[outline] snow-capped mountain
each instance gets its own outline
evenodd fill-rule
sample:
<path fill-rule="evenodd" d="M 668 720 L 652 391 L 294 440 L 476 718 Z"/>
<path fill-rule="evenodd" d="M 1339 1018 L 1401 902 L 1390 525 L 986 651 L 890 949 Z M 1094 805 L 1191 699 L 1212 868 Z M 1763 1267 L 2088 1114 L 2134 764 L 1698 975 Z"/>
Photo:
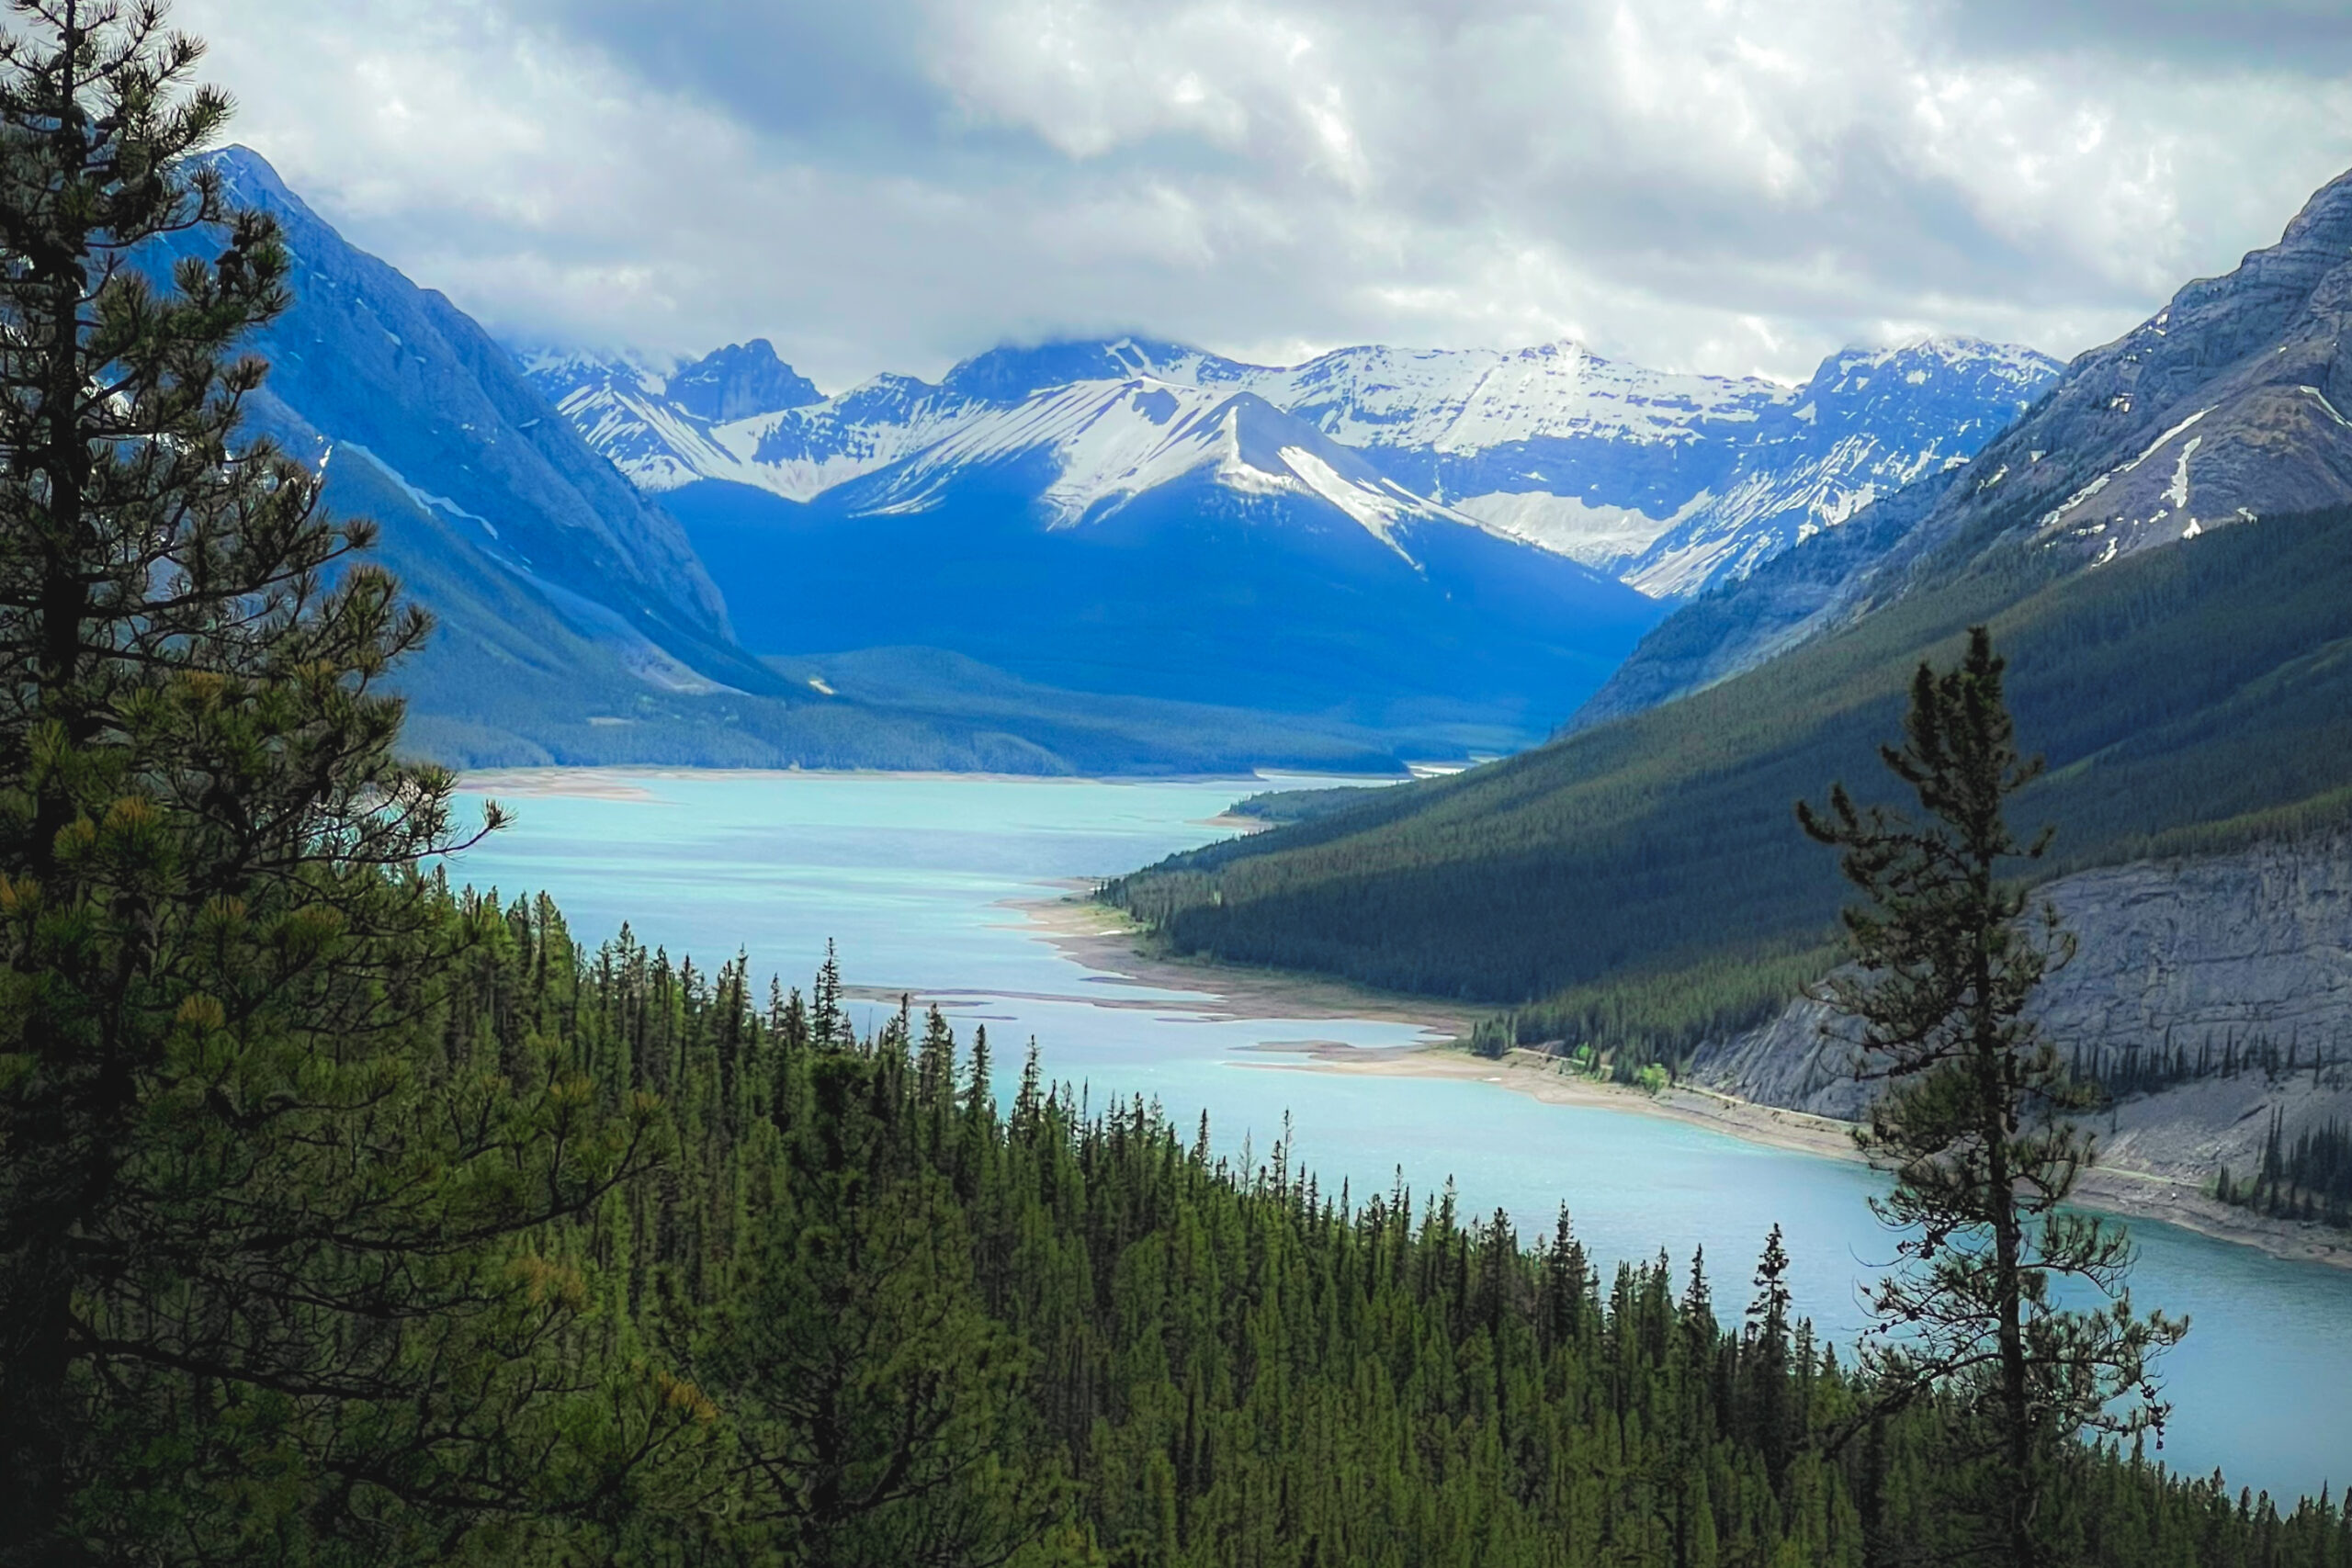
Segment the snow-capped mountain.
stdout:
<path fill-rule="evenodd" d="M 1513 748 L 1545 734 L 1622 660 L 1665 607 L 1609 577 L 1411 495 L 1357 454 L 1256 395 L 1141 382 L 1077 384 L 963 424 L 948 438 L 799 503 L 737 482 L 704 481 L 664 493 L 726 597 L 743 642 L 766 655 L 822 655 L 859 649 L 935 649 L 1054 689 L 1315 716 L 1476 750 Z"/>
<path fill-rule="evenodd" d="M 1515 746 L 1546 732 L 1622 659 L 1663 607 L 1603 574 L 1433 500 L 1385 471 L 1378 449 L 1348 445 L 1266 395 L 1303 401 L 1281 375 L 1170 345 L 1127 339 L 988 353 L 959 366 L 938 385 L 886 377 L 837 398 L 716 423 L 673 397 L 681 371 L 543 361 L 534 372 L 562 410 L 679 518 L 722 590 L 744 643 L 763 655 L 806 658 L 881 647 L 933 649 L 1060 690 L 1257 708 L 1449 738 L 1447 745 Z M 1328 403 L 1315 412 L 1343 425 L 1357 412 Z"/>
<path fill-rule="evenodd" d="M 1681 597 L 1747 573 L 1767 559 L 1918 479 L 1959 468 L 2023 412 L 2064 367 L 2034 351 L 1962 338 L 1933 338 L 1883 351 L 1849 350 L 1831 356 L 1766 423 L 1720 491 L 1703 493 L 1621 570 L 1624 580 L 1652 594 Z"/>
<path fill-rule="evenodd" d="M 1578 726 L 1596 724 L 1714 683 L 1966 570 L 1992 551 L 2030 554 L 2048 570 L 2091 570 L 2136 552 L 2171 547 L 2240 523 L 2352 505 L 2352 173 L 2318 189 L 2272 247 L 2249 253 L 2231 274 L 2188 282 L 2156 313 L 2117 341 L 2077 355 L 2027 414 L 1982 448 L 1971 468 L 1872 511 L 1855 536 L 1818 540 L 1677 611 L 1577 716 Z"/>
<path fill-rule="evenodd" d="M 1419 497 L 1381 474 L 1362 454 L 1344 446 L 1257 394 L 1140 378 L 1121 381 L 1091 380 L 1047 389 L 1003 409 L 979 411 L 944 426 L 944 434 L 901 461 L 879 470 L 858 491 L 860 510 L 910 512 L 928 510 L 963 471 L 1044 453 L 1051 472 L 1035 502 L 1048 525 L 1066 527 L 1101 519 L 1149 492 L 1190 477 L 1204 476 L 1220 488 L 1246 496 L 1287 496 L 1327 503 L 1396 549 L 1395 525 L 1410 517 L 1476 528 L 1476 521 Z"/>
<path fill-rule="evenodd" d="M 594 447 L 619 467 L 643 490 L 658 491 L 715 475 L 735 478 L 738 459 L 716 436 L 716 427 L 823 401 L 816 387 L 779 359 L 767 339 L 754 339 L 662 370 L 644 359 L 526 351 L 518 355 L 530 381 Z"/>
<path fill-rule="evenodd" d="M 500 345 L 439 293 L 420 288 L 386 263 L 352 246 L 282 183 L 260 155 L 239 146 L 210 155 L 231 201 L 269 212 L 280 225 L 292 259 L 291 308 L 250 342 L 272 369 L 251 402 L 255 426 L 328 471 L 331 505 L 374 513 L 384 525 L 380 553 L 409 581 L 442 589 L 433 604 L 444 630 L 420 669 L 453 669 L 458 644 L 479 637 L 482 658 L 511 633 L 517 613 L 491 600 L 518 594 L 548 626 L 600 649 L 656 691 L 695 691 L 759 684 L 770 677 L 734 643 L 721 598 L 678 525 L 559 421 Z M 151 264 L 160 269 L 175 254 L 209 254 L 218 237 L 197 231 L 159 240 Z"/>
<path fill-rule="evenodd" d="M 1127 337 L 992 350 L 957 366 L 937 384 L 887 375 L 837 396 L 726 417 L 710 415 L 664 389 L 676 383 L 629 363 L 548 358 L 532 365 L 534 378 L 589 440 L 648 491 L 722 479 L 804 502 L 902 464 L 887 504 L 919 504 L 922 489 L 958 465 L 1000 463 L 1043 449 L 1056 455 L 1040 502 L 1065 523 L 1096 515 L 1191 466 L 1179 458 L 1204 415 L 1242 395 L 1290 416 L 1368 468 L 1347 493 L 1504 533 L 1612 573 L 1653 596 L 1681 596 L 1733 576 L 1915 477 L 1959 463 L 2024 409 L 2058 366 L 2031 351 L 1951 338 L 1833 356 L 1808 385 L 1655 372 L 1600 357 L 1569 342 L 1507 352 L 1349 347 L 1290 367 L 1250 366 L 1175 344 Z"/>

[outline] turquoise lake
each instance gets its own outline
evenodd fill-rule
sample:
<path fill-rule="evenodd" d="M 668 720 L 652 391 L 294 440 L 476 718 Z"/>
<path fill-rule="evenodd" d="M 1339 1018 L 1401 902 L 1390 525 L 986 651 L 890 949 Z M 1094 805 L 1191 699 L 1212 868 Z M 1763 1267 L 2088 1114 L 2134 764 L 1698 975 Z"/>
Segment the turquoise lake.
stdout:
<path fill-rule="evenodd" d="M 1202 994 L 1142 987 L 1064 957 L 1018 905 L 1054 896 L 1068 879 L 1111 875 L 1227 834 L 1207 821 L 1239 796 L 1293 781 L 1114 782 L 781 773 L 579 773 L 488 781 L 516 824 L 453 861 L 454 880 L 557 898 L 578 938 L 593 945 L 628 920 L 638 939 L 709 969 L 744 949 L 761 982 L 772 971 L 805 987 L 831 938 L 847 984 L 937 999 L 964 1038 L 985 1022 L 1007 1092 L 1033 1035 L 1050 1077 L 1083 1085 L 1095 1104 L 1140 1093 L 1188 1125 L 1205 1109 L 1221 1152 L 1266 1154 L 1292 1117 L 1296 1160 L 1335 1191 L 1344 1179 L 1359 1198 L 1402 1177 L 1419 1195 L 1454 1180 L 1465 1216 L 1505 1209 L 1526 1237 L 1549 1232 L 1561 1201 L 1602 1264 L 1668 1252 L 1680 1271 L 1703 1246 L 1720 1314 L 1739 1310 L 1766 1231 L 1781 1224 L 1792 1256 L 1799 1304 L 1842 1349 L 1863 1324 L 1857 1292 L 1892 1250 L 1864 1205 L 1875 1179 L 1860 1166 L 1749 1145 L 1701 1128 L 1603 1109 L 1546 1105 L 1486 1083 L 1291 1070 L 1265 1046 L 1337 1040 L 1363 1047 L 1405 1046 L 1421 1038 L 1410 1026 L 1371 1020 L 1237 1018 Z M 2287 1496 L 2352 1480 L 2352 1271 L 2289 1262 L 2159 1224 L 2139 1224 L 2135 1297 L 2193 1318 L 2193 1333 L 2164 1365 L 2176 1416 L 2163 1455 L 2177 1467 Z"/>

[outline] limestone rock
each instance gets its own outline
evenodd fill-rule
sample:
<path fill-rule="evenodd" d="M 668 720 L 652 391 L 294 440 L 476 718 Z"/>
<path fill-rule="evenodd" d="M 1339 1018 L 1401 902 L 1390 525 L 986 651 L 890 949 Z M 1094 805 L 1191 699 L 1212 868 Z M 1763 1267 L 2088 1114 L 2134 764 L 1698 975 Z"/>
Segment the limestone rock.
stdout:
<path fill-rule="evenodd" d="M 2094 869 L 2055 880 L 2042 891 L 2079 942 L 2075 959 L 2047 980 L 2036 1018 L 2060 1049 L 2117 1053 L 2210 1047 L 2214 1060 L 2255 1047 L 2292 1054 L 2296 1071 L 2250 1068 L 2126 1100 L 2094 1122 L 2114 1163 L 2186 1179 L 2207 1180 L 2222 1162 L 2244 1176 L 2257 1159 L 2274 1107 L 2282 1112 L 2288 1136 L 2334 1117 L 2352 1120 L 2352 834 L 2340 831 L 2223 853 Z M 1700 1084 L 1751 1100 L 1847 1119 L 1858 1118 L 1872 1089 L 1853 1077 L 1854 1046 L 1821 1004 L 1802 999 L 1764 1026 L 1701 1049 L 1689 1075 Z"/>

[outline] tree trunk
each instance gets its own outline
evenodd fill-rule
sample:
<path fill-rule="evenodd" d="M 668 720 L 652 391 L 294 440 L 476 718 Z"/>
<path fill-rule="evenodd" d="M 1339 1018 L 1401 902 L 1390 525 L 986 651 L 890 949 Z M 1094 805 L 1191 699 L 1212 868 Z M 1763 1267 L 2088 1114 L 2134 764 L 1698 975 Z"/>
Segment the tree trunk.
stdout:
<path fill-rule="evenodd" d="M 1995 1021 L 1984 1012 L 1992 981 L 1988 960 L 1980 939 L 1972 978 L 1980 1011 L 1974 1026 L 1974 1055 L 1987 1156 L 1987 1206 L 1995 1237 L 1995 1284 L 2000 1369 L 2003 1462 L 2008 1484 L 2003 1507 L 2011 1568 L 2036 1568 L 2038 1557 L 2032 1532 L 2037 1499 L 2031 1464 L 2030 1405 L 2023 1333 L 2020 1275 L 2022 1235 L 2016 1203 L 2009 1145 L 2007 1078 Z"/>

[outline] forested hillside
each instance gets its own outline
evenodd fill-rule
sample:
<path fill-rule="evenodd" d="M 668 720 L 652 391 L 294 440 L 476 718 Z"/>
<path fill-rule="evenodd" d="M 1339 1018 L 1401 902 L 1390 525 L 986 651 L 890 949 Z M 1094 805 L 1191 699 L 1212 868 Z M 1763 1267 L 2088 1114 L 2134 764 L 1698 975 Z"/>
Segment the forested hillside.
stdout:
<path fill-rule="evenodd" d="M 2021 543 L 1996 549 L 1851 626 L 1708 690 L 1470 773 L 1389 791 L 1300 825 L 1208 848 L 1113 884 L 1107 895 L 1161 928 L 1180 948 L 1237 960 L 1331 971 L 1379 985 L 1517 1004 L 1609 977 L 1614 1006 L 1647 987 L 1636 1010 L 1653 1019 L 1769 1009 L 1790 993 L 1786 973 L 1760 984 L 1753 962 L 1804 953 L 1826 941 L 1841 893 L 1834 867 L 1794 829 L 1789 804 L 1842 776 L 1867 792 L 1875 746 L 1898 731 L 1905 684 L 1920 659 L 1950 660 L 1966 626 L 1985 620 L 2010 660 L 2010 697 L 2020 733 L 2051 764 L 2017 809 L 2058 827 L 2051 872 L 2141 854 L 2156 846 L 2229 841 L 2271 823 L 2339 812 L 2352 774 L 2352 596 L 2343 592 L 2352 513 L 2335 511 L 2222 530 L 2083 571 L 2070 556 Z"/>
<path fill-rule="evenodd" d="M 514 1140 L 497 1158 L 530 1171 L 578 1147 L 604 1174 L 538 1227 L 430 1252 L 437 1278 L 470 1283 L 448 1307 L 363 1325 L 308 1301 L 288 1322 L 319 1361 L 281 1365 L 276 1388 L 198 1372 L 191 1324 L 152 1319 L 129 1331 L 81 1396 L 115 1441 L 88 1454 L 74 1536 L 115 1559 L 270 1562 L 1309 1564 L 1898 1564 L 1962 1539 L 1968 1470 L 1949 1408 L 1858 1419 L 1870 1391 L 1788 1311 L 1770 1259 L 1749 1289 L 1746 1261 L 1594 1271 L 1564 1213 L 1555 1235 L 1522 1242 L 1504 1219 L 1457 1215 L 1449 1194 L 1330 1193 L 1277 1147 L 1238 1170 L 1140 1102 L 1093 1108 L 1028 1070 L 1010 1107 L 995 1103 L 987 1043 L 902 1013 L 868 1039 L 849 1036 L 829 965 L 809 994 L 754 996 L 744 960 L 708 972 L 621 940 L 584 951 L 546 901 L 443 901 L 453 959 L 415 1001 L 397 1118 L 467 1107 Z M 2352 1522 L 2314 1500 L 2290 1508 L 2083 1447 L 2071 1455 L 2061 1560 L 2086 1565 L 2332 1568 L 2352 1562 Z M 157 1257 L 138 1272 L 142 1292 L 233 1316 L 300 1293 L 240 1298 L 205 1265 L 265 1239 L 232 1226 L 195 1253 Z M 423 1261 L 337 1232 L 304 1247 L 285 1287 Z M 367 1346 L 365 1383 L 334 1377 L 334 1345 Z M 449 1379 L 439 1357 L 492 1355 Z"/>

